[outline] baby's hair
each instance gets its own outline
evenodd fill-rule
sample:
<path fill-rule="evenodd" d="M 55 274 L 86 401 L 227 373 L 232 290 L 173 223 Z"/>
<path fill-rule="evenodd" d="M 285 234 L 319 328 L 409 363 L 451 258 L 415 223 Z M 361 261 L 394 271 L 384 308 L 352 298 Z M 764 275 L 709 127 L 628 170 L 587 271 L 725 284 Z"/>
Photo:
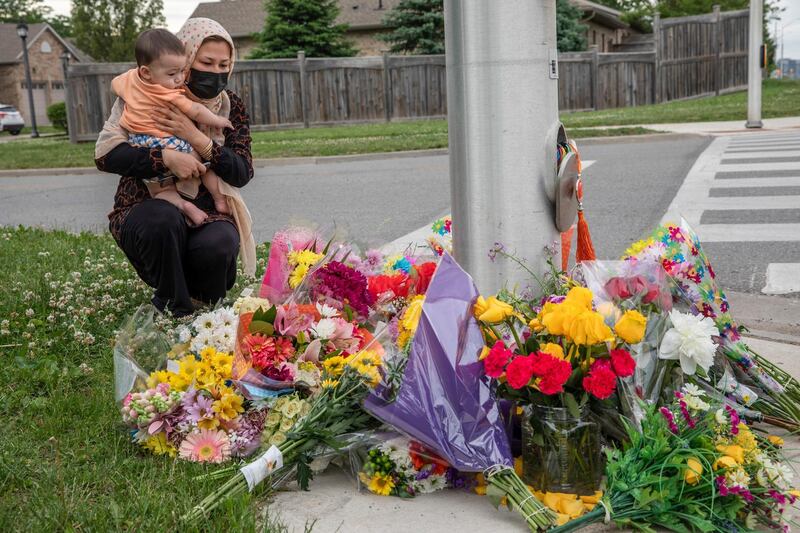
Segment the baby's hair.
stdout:
<path fill-rule="evenodd" d="M 166 29 L 157 28 L 144 31 L 138 37 L 135 44 L 135 56 L 138 67 L 148 65 L 160 57 L 165 54 L 185 55 L 185 49 L 184 45 L 176 36 Z"/>

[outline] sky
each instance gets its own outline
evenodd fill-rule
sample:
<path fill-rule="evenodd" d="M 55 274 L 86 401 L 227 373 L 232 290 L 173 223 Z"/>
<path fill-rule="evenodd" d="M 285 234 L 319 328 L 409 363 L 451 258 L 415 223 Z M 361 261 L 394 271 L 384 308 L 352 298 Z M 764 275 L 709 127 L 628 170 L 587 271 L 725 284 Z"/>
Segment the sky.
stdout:
<path fill-rule="evenodd" d="M 800 0 L 779 0 L 778 5 L 786 8 L 782 15 L 782 20 L 778 22 L 778 32 L 779 36 L 783 25 L 783 32 L 784 58 L 800 59 Z M 177 31 L 193 11 L 199 2 L 198 0 L 164 0 L 164 9 L 168 27 L 172 31 Z M 56 14 L 69 14 L 71 0 L 50 0 L 48 3 Z M 774 21 L 769 24 L 769 32 L 774 32 Z M 780 46 L 777 54 L 780 56 Z"/>

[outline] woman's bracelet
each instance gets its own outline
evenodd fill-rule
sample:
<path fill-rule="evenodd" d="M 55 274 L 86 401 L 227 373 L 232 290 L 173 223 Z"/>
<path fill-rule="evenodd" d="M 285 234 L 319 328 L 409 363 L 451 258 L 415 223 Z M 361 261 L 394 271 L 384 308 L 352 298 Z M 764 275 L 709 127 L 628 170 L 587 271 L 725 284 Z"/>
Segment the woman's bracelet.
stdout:
<path fill-rule="evenodd" d="M 204 161 L 210 161 L 212 157 L 213 147 L 213 140 L 209 140 L 207 146 L 202 150 L 198 150 L 198 153 Z"/>

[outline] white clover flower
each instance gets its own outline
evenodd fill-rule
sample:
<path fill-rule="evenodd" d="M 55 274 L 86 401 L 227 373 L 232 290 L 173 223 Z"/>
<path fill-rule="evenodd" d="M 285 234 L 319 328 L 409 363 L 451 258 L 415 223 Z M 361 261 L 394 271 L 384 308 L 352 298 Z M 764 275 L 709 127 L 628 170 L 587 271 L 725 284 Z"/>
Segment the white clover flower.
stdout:
<path fill-rule="evenodd" d="M 669 315 L 673 327 L 665 334 L 660 347 L 659 354 L 660 359 L 679 360 L 683 373 L 687 375 L 695 375 L 698 365 L 706 373 L 712 365 L 717 346 L 710 337 L 720 334 L 711 318 L 686 314 L 673 310 Z"/>
<path fill-rule="evenodd" d="M 332 319 L 328 318 L 323 318 L 313 326 L 312 325 L 311 331 L 313 335 L 317 338 L 322 339 L 329 339 L 335 334 L 336 330 L 336 323 Z"/>

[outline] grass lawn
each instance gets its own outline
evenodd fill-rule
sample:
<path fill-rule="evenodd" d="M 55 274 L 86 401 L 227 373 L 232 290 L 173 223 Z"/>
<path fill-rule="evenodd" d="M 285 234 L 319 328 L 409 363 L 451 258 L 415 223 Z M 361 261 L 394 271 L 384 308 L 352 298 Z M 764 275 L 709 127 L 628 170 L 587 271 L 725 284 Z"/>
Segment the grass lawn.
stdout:
<path fill-rule="evenodd" d="M 446 120 L 424 120 L 422 121 L 382 123 L 257 132 L 253 132 L 252 152 L 255 158 L 269 158 L 342 155 L 426 149 L 446 148 L 448 144 Z M 652 123 L 685 122 L 728 120 L 746 120 L 746 91 L 721 96 L 648 106 L 576 113 L 565 113 L 561 117 L 571 136 L 575 138 L 633 135 L 653 132 L 636 125 Z M 11 169 L 73 167 L 93 167 L 94 143 L 70 144 L 64 136 L 0 143 L 0 170 Z M 763 118 L 800 115 L 800 81 L 786 80 L 765 80 L 763 94 Z M 598 126 L 630 125 L 628 128 L 598 128 Z"/>
<path fill-rule="evenodd" d="M 140 304 L 148 301 L 150 294 L 109 236 L 8 228 L 0 228 L 0 360 L 0 417 L 0 531 L 182 531 L 177 519 L 210 491 L 214 483 L 193 481 L 192 477 L 214 468 L 145 454 L 131 443 L 113 399 L 112 347 L 115 329 Z M 208 520 L 202 529 L 210 531 L 285 531 L 277 522 L 262 518 L 254 499 L 248 495 L 226 504 Z"/>
<path fill-rule="evenodd" d="M 567 128 L 574 128 L 617 125 L 740 120 L 747 120 L 747 91 L 741 91 L 720 96 L 672 102 L 662 104 L 596 111 L 562 114 L 562 120 Z M 771 80 L 764 80 L 762 91 L 762 118 L 772 118 L 800 115 L 800 80 Z"/>

